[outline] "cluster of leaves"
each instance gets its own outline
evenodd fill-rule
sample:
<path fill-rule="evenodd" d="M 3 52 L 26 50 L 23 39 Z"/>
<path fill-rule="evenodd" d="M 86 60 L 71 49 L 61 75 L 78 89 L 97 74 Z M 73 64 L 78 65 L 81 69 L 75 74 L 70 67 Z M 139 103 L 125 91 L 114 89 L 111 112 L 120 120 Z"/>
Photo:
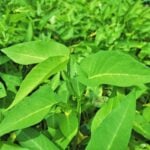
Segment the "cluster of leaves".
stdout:
<path fill-rule="evenodd" d="M 74 150 L 78 149 L 97 150 L 123 150 L 127 149 L 134 150 L 150 149 L 150 67 L 149 69 L 150 61 L 150 14 L 149 1 L 133 0 L 76 0 L 18 0 L 0 0 L 0 31 L 0 103 L 0 150 L 16 149 L 21 150 L 59 150 L 63 149 Z"/>

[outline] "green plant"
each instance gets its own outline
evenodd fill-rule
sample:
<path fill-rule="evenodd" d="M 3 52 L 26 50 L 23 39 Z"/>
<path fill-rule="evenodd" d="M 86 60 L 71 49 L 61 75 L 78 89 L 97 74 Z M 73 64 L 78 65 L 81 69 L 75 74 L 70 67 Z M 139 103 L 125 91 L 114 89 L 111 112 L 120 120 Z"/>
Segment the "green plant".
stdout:
<path fill-rule="evenodd" d="M 128 149 L 135 150 L 149 149 L 150 131 L 150 97 L 149 93 L 150 89 L 149 48 L 149 16 L 150 11 L 148 5 L 144 6 L 140 0 L 108 1 L 103 0 L 85 1 L 87 0 L 73 2 L 72 0 L 63 1 L 51 0 L 41 0 L 35 1 L 23 0 L 19 1 L 15 0 L 9 1 L 0 1 L 0 4 L 5 7 L 0 8 L 0 12 L 2 15 L 0 26 L 1 29 L 0 52 L 0 149 L 5 150 L 14 149 L 36 150 L 63 149 L 74 150 L 78 149 L 97 150 L 123 150 Z M 53 9 L 55 4 L 59 9 Z"/>
<path fill-rule="evenodd" d="M 85 93 L 87 94 L 88 90 L 95 93 L 95 89 L 100 90 L 102 84 L 113 85 L 120 87 L 130 87 L 131 93 L 126 96 L 119 92 L 117 88 L 113 88 L 113 91 L 110 95 L 105 106 L 102 105 L 96 116 L 92 113 L 94 120 L 91 127 L 91 138 L 87 147 L 87 149 L 118 149 L 123 149 L 127 148 L 134 120 L 136 99 L 145 91 L 146 87 L 143 87 L 143 84 L 150 82 L 150 72 L 149 68 L 140 63 L 129 55 L 116 51 L 101 51 L 86 58 L 82 58 L 81 62 L 74 61 L 75 59 L 73 54 L 69 55 L 69 50 L 64 46 L 53 41 L 36 41 L 16 45 L 2 50 L 7 56 L 17 63 L 26 65 L 39 63 L 34 66 L 22 81 L 14 99 L 10 106 L 6 109 L 2 110 L 2 114 L 3 118 L 1 119 L 0 128 L 1 128 L 0 133 L 1 136 L 16 130 L 27 128 L 40 122 L 45 125 L 48 130 L 44 129 L 39 124 L 41 132 L 47 132 L 51 138 L 51 144 L 65 149 L 75 135 L 77 139 L 80 132 L 80 126 L 82 114 L 90 109 L 97 110 L 98 105 L 94 106 L 90 100 L 87 104 Z M 101 144 L 98 143 L 99 139 L 101 139 Z M 121 144 L 119 148 L 117 143 Z M 113 100 L 109 100 L 112 96 Z M 30 147 L 27 143 L 26 147 Z M 92 101 L 95 103 L 96 99 Z M 133 87 L 139 87 L 134 89 Z M 76 147 L 77 142 L 74 146 Z"/>

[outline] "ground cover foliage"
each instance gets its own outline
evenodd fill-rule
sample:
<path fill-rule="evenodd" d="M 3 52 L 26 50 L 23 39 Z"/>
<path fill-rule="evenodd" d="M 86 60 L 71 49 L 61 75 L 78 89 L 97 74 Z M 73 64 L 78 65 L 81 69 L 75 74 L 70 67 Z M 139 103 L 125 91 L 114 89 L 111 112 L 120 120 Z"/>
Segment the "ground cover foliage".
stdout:
<path fill-rule="evenodd" d="M 150 150 L 150 42 L 150 2 L 146 0 L 76 0 L 0 0 L 0 104 L 0 149 L 5 150 L 98 150 Z"/>

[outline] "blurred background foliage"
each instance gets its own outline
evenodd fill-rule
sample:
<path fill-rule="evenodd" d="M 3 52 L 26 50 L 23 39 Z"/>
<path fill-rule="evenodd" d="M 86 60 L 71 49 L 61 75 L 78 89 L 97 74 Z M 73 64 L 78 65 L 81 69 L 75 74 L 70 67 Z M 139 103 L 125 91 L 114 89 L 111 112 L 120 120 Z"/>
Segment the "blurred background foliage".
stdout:
<path fill-rule="evenodd" d="M 134 54 L 139 55 L 139 58 L 145 61 L 148 66 L 150 63 L 147 58 L 150 53 L 150 46 L 149 42 L 150 34 L 150 16 L 149 1 L 147 0 L 143 1 L 139 0 L 108 0 L 110 1 L 102 0 L 58 0 L 4 0 L 0 0 L 0 31 L 0 48 L 12 45 L 17 43 L 39 39 L 45 40 L 51 38 L 64 44 L 71 47 L 72 52 L 78 53 L 82 53 L 84 55 L 101 50 L 118 50 L 129 51 Z"/>

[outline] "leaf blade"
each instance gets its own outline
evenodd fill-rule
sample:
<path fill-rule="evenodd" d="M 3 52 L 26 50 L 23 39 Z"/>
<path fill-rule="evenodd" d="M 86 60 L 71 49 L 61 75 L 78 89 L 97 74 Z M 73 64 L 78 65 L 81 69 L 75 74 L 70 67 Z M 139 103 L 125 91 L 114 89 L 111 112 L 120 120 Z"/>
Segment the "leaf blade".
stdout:
<path fill-rule="evenodd" d="M 33 128 L 29 128 L 22 130 L 17 136 L 17 140 L 20 144 L 21 146 L 31 149 L 36 150 L 40 150 L 42 149 L 47 150 L 51 149 L 55 150 L 59 150 L 57 146 L 43 134 L 39 132 Z"/>
<path fill-rule="evenodd" d="M 26 96 L 35 88 L 46 79 L 57 72 L 64 69 L 65 65 L 67 64 L 68 58 L 69 57 L 60 57 L 61 56 L 57 57 L 49 58 L 48 59 L 42 62 L 37 65 L 30 71 L 21 84 L 19 89 L 13 102 L 9 107 L 8 109 L 12 108 L 12 107 L 18 103 Z"/>
<path fill-rule="evenodd" d="M 6 142 L 4 142 L 2 143 L 1 141 L 0 145 L 0 149 L 3 150 L 13 150 L 11 149 L 16 150 L 29 150 L 26 148 L 24 148 L 14 144 L 10 144 Z"/>
<path fill-rule="evenodd" d="M 150 69 L 137 61 L 130 56 L 121 52 L 113 51 L 101 51 L 97 53 L 90 56 L 82 61 L 78 72 L 79 78 L 78 76 L 79 81 L 87 85 L 98 86 L 96 85 L 103 84 L 110 84 L 112 85 L 125 87 L 128 86 L 139 85 L 150 82 Z"/>
<path fill-rule="evenodd" d="M 97 149 L 114 150 L 114 149 L 123 150 L 127 148 L 127 146 L 130 136 L 134 118 L 136 100 L 134 91 L 133 92 L 129 94 L 120 105 L 120 106 L 113 110 L 93 132 L 91 138 L 91 139 L 87 147 L 87 150 L 93 149 Z"/>
<path fill-rule="evenodd" d="M 51 91 L 49 86 L 47 85 L 46 85 L 42 87 L 31 96 L 26 98 L 26 99 L 8 111 L 5 112 L 5 116 L 0 125 L 1 130 L 0 131 L 0 136 L 15 130 L 25 128 L 35 124 L 41 121 L 49 111 L 50 108 L 57 102 L 55 99 L 54 93 Z"/>
<path fill-rule="evenodd" d="M 69 50 L 63 45 L 52 40 L 48 41 L 34 41 L 26 42 L 18 44 L 15 45 L 7 48 L 2 49 L 1 51 L 4 53 L 11 59 L 15 62 L 23 65 L 27 65 L 32 64 L 39 63 L 49 58 L 49 57 L 60 56 L 65 56 L 69 54 Z"/>

